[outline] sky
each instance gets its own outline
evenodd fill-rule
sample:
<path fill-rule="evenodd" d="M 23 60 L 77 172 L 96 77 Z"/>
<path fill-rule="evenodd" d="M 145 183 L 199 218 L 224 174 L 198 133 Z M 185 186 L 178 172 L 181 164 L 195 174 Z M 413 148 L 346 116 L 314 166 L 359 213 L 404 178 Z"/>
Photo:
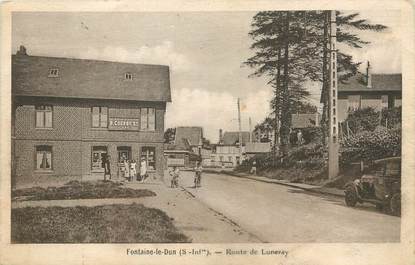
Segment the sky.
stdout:
<path fill-rule="evenodd" d="M 243 130 L 249 130 L 249 117 L 252 121 L 252 128 L 269 114 L 269 101 L 273 91 L 264 78 L 247 78 L 253 70 L 241 64 L 254 53 L 249 48 L 252 42 L 248 34 L 254 12 L 189 12 L 183 13 L 159 12 L 87 13 L 63 12 L 13 13 L 12 20 L 12 50 L 14 54 L 20 45 L 26 46 L 29 55 L 64 57 L 150 64 L 161 64 L 170 66 L 172 102 L 167 104 L 166 120 L 165 128 L 180 126 L 202 126 L 205 137 L 213 142 L 217 141 L 220 127 L 225 131 L 238 131 L 237 110 L 237 98 L 241 99 L 241 117 Z M 355 60 L 362 61 L 370 60 L 373 71 L 377 73 L 394 73 L 401 72 L 400 44 L 400 13 L 382 10 L 358 11 L 372 23 L 380 23 L 390 27 L 383 33 L 361 33 L 360 36 L 372 43 L 363 49 L 357 50 L 340 47 L 354 56 Z M 318 105 L 320 92 L 319 84 L 308 84 L 311 93 L 310 102 Z"/>

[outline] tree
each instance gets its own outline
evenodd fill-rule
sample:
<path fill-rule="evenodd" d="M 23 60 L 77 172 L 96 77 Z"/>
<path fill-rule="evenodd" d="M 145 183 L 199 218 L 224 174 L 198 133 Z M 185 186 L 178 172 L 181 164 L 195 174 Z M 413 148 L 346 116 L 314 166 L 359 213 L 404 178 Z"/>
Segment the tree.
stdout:
<path fill-rule="evenodd" d="M 268 76 L 268 82 L 274 90 L 274 95 L 271 102 L 272 113 L 275 117 L 275 137 L 280 136 L 283 155 L 286 155 L 289 142 L 289 131 L 291 114 L 297 105 L 307 99 L 309 92 L 305 87 L 306 80 L 323 83 L 322 103 L 326 103 L 328 99 L 327 90 L 327 43 L 328 37 L 326 11 L 266 11 L 257 13 L 253 18 L 252 29 L 249 34 L 253 40 L 251 48 L 256 53 L 243 63 L 255 69 L 249 77 Z M 360 48 L 369 43 L 357 37 L 353 30 L 370 30 L 381 31 L 387 27 L 377 24 L 373 25 L 362 19 L 357 19 L 358 13 L 347 15 L 337 12 L 337 31 L 338 41 L 354 48 Z M 338 81 L 343 82 L 357 73 L 360 62 L 353 62 L 352 57 L 339 51 L 338 56 Z"/>
<path fill-rule="evenodd" d="M 174 142 L 175 138 L 176 129 L 174 128 L 168 128 L 164 133 L 164 143 L 172 144 Z"/>

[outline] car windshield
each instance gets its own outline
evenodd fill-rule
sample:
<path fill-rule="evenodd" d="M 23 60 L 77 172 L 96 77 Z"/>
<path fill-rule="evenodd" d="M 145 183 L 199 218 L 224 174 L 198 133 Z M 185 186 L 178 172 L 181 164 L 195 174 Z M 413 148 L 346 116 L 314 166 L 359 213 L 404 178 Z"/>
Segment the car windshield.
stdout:
<path fill-rule="evenodd" d="M 369 171 L 370 176 L 371 175 L 378 176 L 382 176 L 384 175 L 385 165 L 384 163 L 380 163 L 378 164 L 374 164 Z"/>

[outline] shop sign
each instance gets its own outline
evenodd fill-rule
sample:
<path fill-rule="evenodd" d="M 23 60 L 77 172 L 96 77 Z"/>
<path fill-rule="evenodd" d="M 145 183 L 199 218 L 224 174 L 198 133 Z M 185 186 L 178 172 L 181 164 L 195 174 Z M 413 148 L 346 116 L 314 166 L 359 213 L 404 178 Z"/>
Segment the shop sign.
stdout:
<path fill-rule="evenodd" d="M 110 117 L 109 120 L 108 129 L 111 130 L 127 130 L 138 131 L 139 129 L 139 119 L 129 118 L 120 118 Z"/>
<path fill-rule="evenodd" d="M 170 166 L 184 166 L 185 162 L 183 158 L 167 158 L 167 165 Z"/>

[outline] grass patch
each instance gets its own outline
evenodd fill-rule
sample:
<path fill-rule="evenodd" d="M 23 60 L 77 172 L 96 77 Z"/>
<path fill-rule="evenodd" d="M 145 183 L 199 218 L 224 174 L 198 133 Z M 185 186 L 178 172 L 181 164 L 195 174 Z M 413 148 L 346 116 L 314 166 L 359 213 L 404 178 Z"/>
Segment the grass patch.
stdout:
<path fill-rule="evenodd" d="M 191 241 L 185 235 L 179 232 L 170 219 L 164 212 L 158 209 L 144 207 L 142 204 L 134 204 L 125 205 L 108 205 L 92 207 L 29 207 L 12 209 L 11 216 L 11 239 L 12 243 L 186 243 Z"/>
<path fill-rule="evenodd" d="M 122 183 L 117 183 L 109 181 L 101 181 L 87 182 L 71 181 L 60 187 L 46 187 L 48 188 L 37 187 L 14 190 L 12 192 L 12 198 L 23 197 L 24 200 L 55 200 L 78 199 L 112 198 L 136 198 L 150 196 L 156 196 L 155 192 L 145 189 L 135 189 L 124 187 Z"/>

